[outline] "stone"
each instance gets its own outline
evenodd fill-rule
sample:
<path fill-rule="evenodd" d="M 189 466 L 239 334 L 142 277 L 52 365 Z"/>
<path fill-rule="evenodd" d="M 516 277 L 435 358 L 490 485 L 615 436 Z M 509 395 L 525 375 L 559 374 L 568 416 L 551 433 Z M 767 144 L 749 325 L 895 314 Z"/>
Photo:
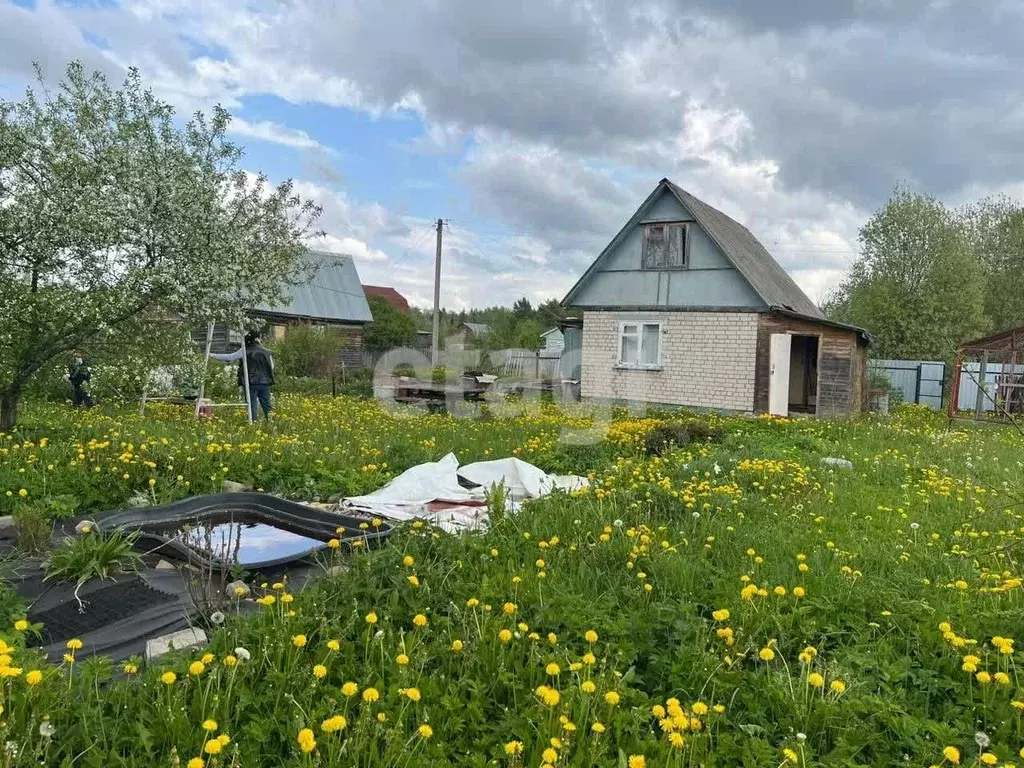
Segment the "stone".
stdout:
<path fill-rule="evenodd" d="M 129 506 L 135 508 L 146 507 L 151 505 L 150 497 L 144 491 L 138 491 L 130 497 L 127 502 Z"/>
<path fill-rule="evenodd" d="M 176 566 L 169 562 L 163 559 L 160 559 L 154 568 L 157 570 L 176 570 Z"/>
<path fill-rule="evenodd" d="M 252 486 L 225 479 L 222 484 L 222 491 L 229 493 L 239 493 L 252 491 Z"/>
<path fill-rule="evenodd" d="M 853 463 L 846 459 L 834 457 L 826 457 L 822 459 L 822 463 L 831 466 L 848 471 L 852 471 L 854 467 Z"/>
<path fill-rule="evenodd" d="M 76 534 L 82 535 L 87 533 L 91 533 L 97 531 L 98 527 L 94 521 L 85 519 L 87 520 L 82 520 L 76 524 L 75 530 Z"/>
<path fill-rule="evenodd" d="M 146 641 L 145 658 L 148 664 L 173 650 L 177 650 L 204 645 L 209 641 L 204 630 L 197 628 L 191 628 L 160 636 Z"/>

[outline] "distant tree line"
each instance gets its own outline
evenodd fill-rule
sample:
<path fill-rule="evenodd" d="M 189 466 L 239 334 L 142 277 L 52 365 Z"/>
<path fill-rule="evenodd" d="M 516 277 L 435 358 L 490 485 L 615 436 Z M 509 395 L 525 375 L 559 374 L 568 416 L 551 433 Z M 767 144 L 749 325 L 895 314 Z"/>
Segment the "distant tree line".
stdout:
<path fill-rule="evenodd" d="M 538 350 L 541 346 L 541 334 L 557 325 L 559 321 L 573 315 L 571 311 L 564 309 L 555 298 L 544 302 L 535 307 L 527 297 L 517 299 L 512 308 L 496 307 L 456 311 L 441 309 L 441 338 L 457 333 L 461 324 L 466 322 L 486 324 L 491 331 L 478 341 L 478 345 L 485 350 L 516 348 Z M 432 321 L 431 310 L 413 309 L 413 314 L 418 330 L 430 330 Z"/>
<path fill-rule="evenodd" d="M 957 344 L 983 335 L 1024 325 L 1024 205 L 1006 196 L 990 197 L 959 207 L 951 207 L 934 198 L 899 185 L 883 207 L 875 213 L 860 230 L 861 253 L 844 281 L 822 306 L 830 318 L 863 327 L 875 336 L 874 355 L 882 358 L 951 360 Z"/>

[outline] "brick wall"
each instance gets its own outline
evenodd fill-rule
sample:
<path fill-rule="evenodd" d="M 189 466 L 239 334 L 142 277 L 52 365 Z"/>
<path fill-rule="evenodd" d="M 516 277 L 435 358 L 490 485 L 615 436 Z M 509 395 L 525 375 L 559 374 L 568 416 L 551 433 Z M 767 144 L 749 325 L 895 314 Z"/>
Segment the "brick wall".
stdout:
<path fill-rule="evenodd" d="M 758 319 L 757 313 L 684 311 L 645 313 L 594 311 L 584 313 L 582 344 L 581 395 L 586 398 L 637 401 L 750 412 L 753 408 Z M 632 320 L 662 323 L 662 371 L 616 370 L 619 340 L 619 322 Z"/>

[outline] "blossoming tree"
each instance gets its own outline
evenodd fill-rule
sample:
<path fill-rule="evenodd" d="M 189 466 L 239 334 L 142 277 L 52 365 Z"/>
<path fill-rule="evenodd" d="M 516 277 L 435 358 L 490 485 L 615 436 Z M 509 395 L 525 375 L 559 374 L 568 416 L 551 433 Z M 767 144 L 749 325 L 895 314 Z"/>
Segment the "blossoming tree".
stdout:
<path fill-rule="evenodd" d="M 297 195 L 290 180 L 276 186 L 240 167 L 242 152 L 225 138 L 231 116 L 218 106 L 209 117 L 197 112 L 185 125 L 175 121 L 173 109 L 144 87 L 137 71 L 131 70 L 120 88 L 112 88 L 101 73 L 88 74 L 79 62 L 70 64 L 60 85 L 51 93 L 42 82 L 20 101 L 0 101 L 0 430 L 10 430 L 16 422 L 19 401 L 32 378 L 77 348 L 130 348 L 165 334 L 172 315 L 190 324 L 219 319 L 238 321 L 246 307 L 283 301 L 287 286 L 307 277 L 303 241 L 310 236 L 321 209 Z"/>

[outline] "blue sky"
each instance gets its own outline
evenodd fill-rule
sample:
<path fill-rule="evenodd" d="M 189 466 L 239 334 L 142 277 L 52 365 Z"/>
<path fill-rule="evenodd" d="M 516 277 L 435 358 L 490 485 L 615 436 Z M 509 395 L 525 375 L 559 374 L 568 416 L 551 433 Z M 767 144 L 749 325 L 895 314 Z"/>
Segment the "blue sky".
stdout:
<path fill-rule="evenodd" d="M 455 309 L 561 297 L 661 177 L 670 178 L 751 228 L 815 301 L 825 296 L 857 254 L 857 229 L 900 180 L 954 204 L 998 191 L 1024 197 L 1019 169 L 1024 159 L 1024 112 L 1019 109 L 1024 10 L 1002 0 L 838 0 L 833 3 L 785 3 L 766 14 L 762 0 L 549 0 L 545 2 L 310 0 L 87 0 L 0 0 L 0 90 L 15 97 L 31 79 L 34 60 L 52 81 L 72 57 L 118 81 L 130 65 L 183 115 L 221 103 L 234 114 L 234 139 L 246 147 L 245 168 L 290 179 L 324 207 L 325 248 L 353 254 L 364 282 L 395 286 L 420 306 L 431 302 L 434 218 L 448 219 L 442 302 Z"/>

